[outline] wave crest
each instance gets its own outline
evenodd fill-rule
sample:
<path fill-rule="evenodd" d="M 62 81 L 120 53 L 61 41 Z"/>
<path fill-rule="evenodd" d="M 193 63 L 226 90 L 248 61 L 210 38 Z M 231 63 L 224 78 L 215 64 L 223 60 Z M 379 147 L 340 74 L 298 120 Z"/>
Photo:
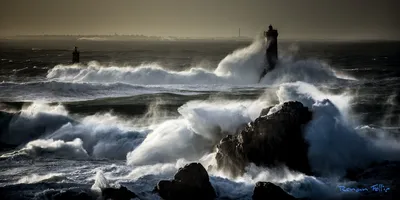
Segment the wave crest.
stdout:
<path fill-rule="evenodd" d="M 89 62 L 86 66 L 74 64 L 75 65 L 57 65 L 47 73 L 47 79 L 68 82 L 114 83 L 119 82 L 142 85 L 143 84 L 155 85 L 170 84 L 180 84 L 189 85 L 200 84 L 204 85 L 219 84 L 244 85 L 253 84 L 258 84 L 259 79 L 265 65 L 265 53 L 266 43 L 264 39 L 256 39 L 252 44 L 245 48 L 239 49 L 228 55 L 218 64 L 214 71 L 198 67 L 194 67 L 181 71 L 174 71 L 166 69 L 162 66 L 156 63 L 145 63 L 138 66 L 127 66 L 123 67 L 117 66 L 104 66 L 95 61 Z M 295 81 L 300 81 L 312 83 L 327 82 L 335 82 L 342 79 L 325 63 L 317 60 L 303 60 L 293 61 L 291 58 L 281 57 L 278 66 L 264 77 L 261 84 L 277 84 Z"/>

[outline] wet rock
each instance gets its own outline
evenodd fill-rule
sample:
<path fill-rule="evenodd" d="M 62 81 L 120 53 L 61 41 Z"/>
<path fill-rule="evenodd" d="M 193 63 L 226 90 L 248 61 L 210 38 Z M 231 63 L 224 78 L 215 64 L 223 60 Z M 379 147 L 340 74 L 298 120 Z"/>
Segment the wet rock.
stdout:
<path fill-rule="evenodd" d="M 174 180 L 163 180 L 158 183 L 155 190 L 163 199 L 168 200 L 185 200 L 189 199 L 198 200 L 210 200 L 216 198 L 216 194 L 213 187 L 209 181 L 209 177 L 207 172 L 204 168 L 200 163 L 191 163 L 180 169 L 174 176 Z"/>
<path fill-rule="evenodd" d="M 297 199 L 288 194 L 282 189 L 280 187 L 273 184 L 269 182 L 257 182 L 255 187 L 254 190 L 252 198 L 254 200 L 263 200 L 270 199 L 289 200 L 293 200 Z"/>
<path fill-rule="evenodd" d="M 230 171 L 234 177 L 243 173 L 245 168 L 250 162 L 260 166 L 274 167 L 273 166 L 285 165 L 291 169 L 302 172 L 307 174 L 311 174 L 311 169 L 308 162 L 308 145 L 303 136 L 303 128 L 312 118 L 312 113 L 299 102 L 286 102 L 281 107 L 281 109 L 269 115 L 265 115 L 261 116 L 254 121 L 250 123 L 237 135 L 229 135 L 222 139 L 217 146 L 218 151 L 216 157 L 218 167 Z"/>
<path fill-rule="evenodd" d="M 103 199 L 107 200 L 111 199 L 112 200 L 129 200 L 137 197 L 135 193 L 127 189 L 126 187 L 122 186 L 119 188 L 107 188 L 101 189 Z"/>

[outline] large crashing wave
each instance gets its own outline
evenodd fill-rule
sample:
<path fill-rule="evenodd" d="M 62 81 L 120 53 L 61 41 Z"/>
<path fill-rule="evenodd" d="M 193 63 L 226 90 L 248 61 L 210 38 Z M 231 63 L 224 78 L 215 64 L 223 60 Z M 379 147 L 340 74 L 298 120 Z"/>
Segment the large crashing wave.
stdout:
<path fill-rule="evenodd" d="M 195 67 L 182 71 L 173 71 L 165 69 L 160 65 L 156 63 L 149 63 L 136 66 L 127 66 L 123 67 L 117 66 L 104 66 L 95 61 L 90 62 L 85 66 L 76 64 L 72 65 L 58 65 L 49 71 L 46 79 L 65 82 L 75 82 L 110 83 L 115 83 L 119 82 L 131 84 L 161 85 L 162 84 L 183 84 L 187 85 L 200 84 L 204 85 L 217 84 L 245 85 L 252 84 L 258 84 L 260 76 L 265 66 L 265 50 L 266 46 L 264 38 L 259 38 L 247 47 L 235 51 L 223 59 L 218 65 L 214 71 L 208 70 L 210 66 L 199 67 Z M 320 61 L 312 60 L 305 60 L 295 61 L 281 57 L 281 61 L 274 71 L 270 73 L 263 79 L 262 83 L 267 84 L 278 84 L 295 80 L 312 83 L 329 82 L 334 82 L 340 79 L 328 65 Z"/>
<path fill-rule="evenodd" d="M 346 93 L 335 95 L 323 93 L 314 86 L 306 83 L 296 82 L 298 83 L 283 84 L 277 92 L 281 102 L 293 100 L 299 101 L 309 108 L 313 111 L 313 119 L 307 126 L 305 132 L 305 139 L 310 143 L 309 154 L 310 164 L 314 171 L 325 176 L 342 176 L 346 173 L 346 169 L 352 169 L 360 167 L 365 167 L 374 161 L 391 160 L 400 160 L 400 142 L 388 136 L 377 139 L 370 138 L 358 131 L 359 122 L 352 120 L 351 109 L 351 95 Z M 390 144 L 385 146 L 381 143 Z"/>
<path fill-rule="evenodd" d="M 178 110 L 181 115 L 179 119 L 168 120 L 162 123 L 149 134 L 141 145 L 127 155 L 127 163 L 131 165 L 144 165 L 162 162 L 174 162 L 182 158 L 190 160 L 198 159 L 205 154 L 211 152 L 214 146 L 226 135 L 234 133 L 239 128 L 252 120 L 251 116 L 258 115 L 260 110 L 252 109 L 252 101 L 244 102 L 227 101 L 215 102 L 207 102 L 191 101 L 182 106 Z"/>
<path fill-rule="evenodd" d="M 70 123 L 74 124 L 76 122 L 68 116 L 68 113 L 62 105 L 50 106 L 46 104 L 42 103 L 35 103 L 27 107 L 23 107 L 21 111 L 17 113 L 13 113 L 9 114 L 11 119 L 7 120 L 7 124 L 0 124 L 2 125 L 1 129 L 5 129 L 0 133 L 0 142 L 9 145 L 14 146 L 18 146 L 47 134 L 50 134 L 57 130 L 66 123 Z"/>
<path fill-rule="evenodd" d="M 109 113 L 97 114 L 78 119 L 73 119 L 68 113 L 62 105 L 52 106 L 41 103 L 35 103 L 22 110 L 19 115 L 15 115 L 8 125 L 8 132 L 1 134 L 0 142 L 11 145 L 17 146 L 29 142 L 23 147 L 19 153 L 24 153 L 31 156 L 43 156 L 42 152 L 47 156 L 74 158 L 83 158 L 89 156 L 96 158 L 125 159 L 127 153 L 131 151 L 143 141 L 149 130 L 136 127 L 131 123 Z"/>

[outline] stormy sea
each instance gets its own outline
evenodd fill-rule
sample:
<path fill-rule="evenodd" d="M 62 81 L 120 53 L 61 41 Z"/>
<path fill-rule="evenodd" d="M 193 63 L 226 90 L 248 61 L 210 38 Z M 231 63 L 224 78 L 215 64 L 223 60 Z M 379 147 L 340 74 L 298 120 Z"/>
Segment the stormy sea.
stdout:
<path fill-rule="evenodd" d="M 353 199 L 394 199 L 399 198 L 400 170 L 400 42 L 364 42 L 279 41 L 279 60 L 277 66 L 258 82 L 265 65 L 266 40 L 257 37 L 252 41 L 109 41 L 98 38 L 74 40 L 0 40 L 0 199 L 143 199 Z M 71 64 L 73 46 L 80 50 L 80 64 Z M 175 174 L 186 166 L 187 172 L 179 176 Z M 259 189 L 256 195 L 256 184 Z"/>

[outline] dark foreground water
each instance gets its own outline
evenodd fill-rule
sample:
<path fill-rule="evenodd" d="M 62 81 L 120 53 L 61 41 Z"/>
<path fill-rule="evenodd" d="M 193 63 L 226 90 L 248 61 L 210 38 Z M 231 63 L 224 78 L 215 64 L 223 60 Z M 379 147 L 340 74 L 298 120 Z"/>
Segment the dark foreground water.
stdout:
<path fill-rule="evenodd" d="M 44 41 L 0 40 L 0 139 L 1 151 L 0 191 L 15 199 L 45 199 L 47 194 L 67 188 L 82 188 L 95 190 L 105 185 L 119 183 L 127 186 L 144 199 L 159 199 L 151 191 L 160 179 L 172 177 L 178 168 L 191 161 L 201 162 L 205 166 L 215 165 L 213 146 L 227 134 L 235 132 L 238 127 L 255 119 L 263 108 L 292 100 L 300 101 L 316 113 L 313 123 L 305 130 L 306 138 L 311 145 L 309 156 L 312 168 L 322 176 L 314 177 L 282 169 L 269 169 L 250 166 L 246 174 L 238 178 L 231 178 L 223 172 L 210 169 L 211 182 L 220 198 L 249 199 L 256 181 L 268 181 L 279 184 L 294 196 L 318 199 L 322 197 L 337 197 L 343 194 L 337 186 L 351 184 L 338 178 L 343 170 L 379 159 L 400 160 L 400 144 L 396 138 L 400 131 L 400 43 L 392 42 L 280 42 L 280 64 L 257 83 L 264 61 L 265 43 L 261 39 L 253 42 L 233 41 L 205 41 L 187 42 L 167 41 L 153 42 L 79 41 Z M 79 46 L 82 64 L 70 64 L 73 46 Z M 334 105 L 335 109 L 320 103 L 324 99 L 329 99 Z"/>

